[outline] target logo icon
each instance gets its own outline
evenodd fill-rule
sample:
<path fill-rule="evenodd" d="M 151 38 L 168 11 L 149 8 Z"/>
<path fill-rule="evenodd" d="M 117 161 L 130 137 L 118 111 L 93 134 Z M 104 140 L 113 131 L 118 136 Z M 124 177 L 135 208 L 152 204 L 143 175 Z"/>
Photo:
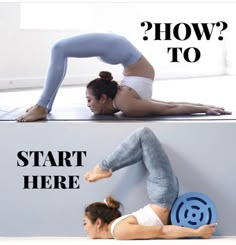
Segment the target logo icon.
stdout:
<path fill-rule="evenodd" d="M 197 228 L 203 225 L 214 223 L 216 222 L 217 218 L 217 211 L 215 206 L 211 199 L 207 196 L 201 193 L 197 192 L 189 192 L 178 197 L 173 206 L 171 212 L 171 223 L 175 225 L 187 227 L 192 228 Z"/>

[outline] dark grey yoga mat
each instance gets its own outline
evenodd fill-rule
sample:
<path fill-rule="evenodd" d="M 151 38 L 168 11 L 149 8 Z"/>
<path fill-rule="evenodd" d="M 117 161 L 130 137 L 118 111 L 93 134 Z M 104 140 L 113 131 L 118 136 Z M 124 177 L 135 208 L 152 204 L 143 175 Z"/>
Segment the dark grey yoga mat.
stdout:
<path fill-rule="evenodd" d="M 236 112 L 233 112 L 232 115 L 226 115 L 214 116 L 202 114 L 185 115 L 165 116 L 161 116 L 139 117 L 126 117 L 123 113 L 119 112 L 114 115 L 95 115 L 86 107 L 77 106 L 73 105 L 69 105 L 67 106 L 62 106 L 53 108 L 52 112 L 47 115 L 47 121 L 99 121 L 103 120 L 112 121 L 112 120 L 117 121 L 123 121 L 127 120 L 129 121 L 133 120 L 148 121 L 185 121 L 208 120 L 236 120 Z M 16 108 L 0 115 L 0 121 L 16 121 L 14 120 L 25 112 L 25 108 Z"/>

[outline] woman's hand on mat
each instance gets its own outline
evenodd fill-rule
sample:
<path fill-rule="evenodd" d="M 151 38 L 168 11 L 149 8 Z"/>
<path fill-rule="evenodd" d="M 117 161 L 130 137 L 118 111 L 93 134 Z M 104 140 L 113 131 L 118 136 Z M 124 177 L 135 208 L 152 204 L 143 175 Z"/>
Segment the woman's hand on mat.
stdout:
<path fill-rule="evenodd" d="M 200 238 L 204 238 L 206 239 L 211 238 L 211 237 L 215 231 L 216 229 L 217 223 L 212 224 L 206 225 L 205 225 L 198 228 L 197 231 L 197 236 L 202 237 Z"/>
<path fill-rule="evenodd" d="M 206 114 L 209 115 L 231 115 L 232 113 L 228 111 L 224 111 L 226 110 L 223 108 L 211 106 L 206 106 Z"/>

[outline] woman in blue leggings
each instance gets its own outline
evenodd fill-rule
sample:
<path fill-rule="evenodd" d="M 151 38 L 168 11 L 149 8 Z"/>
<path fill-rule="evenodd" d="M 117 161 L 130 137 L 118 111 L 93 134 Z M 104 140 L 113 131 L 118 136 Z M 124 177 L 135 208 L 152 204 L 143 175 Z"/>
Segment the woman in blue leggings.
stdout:
<path fill-rule="evenodd" d="M 98 202 L 90 204 L 85 210 L 84 219 L 84 226 L 85 230 L 91 238 L 97 238 L 134 239 L 170 238 L 191 237 L 197 237 L 210 238 L 215 230 L 215 224 L 209 225 L 205 225 L 197 229 L 186 228 L 173 225 L 169 225 L 169 216 L 171 208 L 178 195 L 179 190 L 177 177 L 175 176 L 168 158 L 160 143 L 152 131 L 148 128 L 140 128 L 135 131 L 127 138 L 105 159 L 101 163 L 96 165 L 92 170 L 86 173 L 84 177 L 87 181 L 94 182 L 101 179 L 110 177 L 112 173 L 122 168 L 135 164 L 140 163 L 144 164 L 149 174 L 147 178 L 147 191 L 151 202 L 143 208 L 130 214 L 122 216 L 119 210 L 120 203 L 111 197 L 106 198 L 104 203 Z"/>
<path fill-rule="evenodd" d="M 65 76 L 67 68 L 67 61 L 69 57 L 78 58 L 98 57 L 102 62 L 115 65 L 120 63 L 123 67 L 123 73 L 124 77 L 120 85 L 114 82 L 110 73 L 104 72 L 100 74 L 100 78 L 93 80 L 87 88 L 86 94 L 89 106 L 94 113 L 101 114 L 112 114 L 121 111 L 130 116 L 164 115 L 167 114 L 189 114 L 199 112 L 203 112 L 209 114 L 225 114 L 224 108 L 215 107 L 198 104 L 182 103 L 169 103 L 153 100 L 151 99 L 152 95 L 152 85 L 155 74 L 153 67 L 137 48 L 132 45 L 125 37 L 116 34 L 106 33 L 92 33 L 88 34 L 84 34 L 64 39 L 59 41 L 53 46 L 51 54 L 51 60 L 45 82 L 43 92 L 35 106 L 28 109 L 25 114 L 16 119 L 20 122 L 33 121 L 44 119 L 51 110 L 57 92 Z M 99 96 L 94 95 L 95 91 L 99 91 Z"/>

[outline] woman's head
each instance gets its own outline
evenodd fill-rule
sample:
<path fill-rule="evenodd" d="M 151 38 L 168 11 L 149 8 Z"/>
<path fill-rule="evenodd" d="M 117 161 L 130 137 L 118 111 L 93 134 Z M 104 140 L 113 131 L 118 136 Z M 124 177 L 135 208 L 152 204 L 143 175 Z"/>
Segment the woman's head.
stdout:
<path fill-rule="evenodd" d="M 117 201 L 110 196 L 106 198 L 104 202 L 96 202 L 91 204 L 85 208 L 84 217 L 84 228 L 88 235 L 92 238 L 101 238 L 101 235 L 104 230 L 110 222 L 121 216 L 121 212 L 119 210 L 121 203 Z"/>
<path fill-rule="evenodd" d="M 91 111 L 92 111 L 97 114 L 101 114 L 106 113 L 106 109 L 107 103 L 108 103 L 114 99 L 117 93 L 119 85 L 116 81 L 114 81 L 111 73 L 106 71 L 101 71 L 99 74 L 99 78 L 97 78 L 88 83 L 86 91 L 86 95 L 88 103 L 88 107 L 90 107 Z"/>

